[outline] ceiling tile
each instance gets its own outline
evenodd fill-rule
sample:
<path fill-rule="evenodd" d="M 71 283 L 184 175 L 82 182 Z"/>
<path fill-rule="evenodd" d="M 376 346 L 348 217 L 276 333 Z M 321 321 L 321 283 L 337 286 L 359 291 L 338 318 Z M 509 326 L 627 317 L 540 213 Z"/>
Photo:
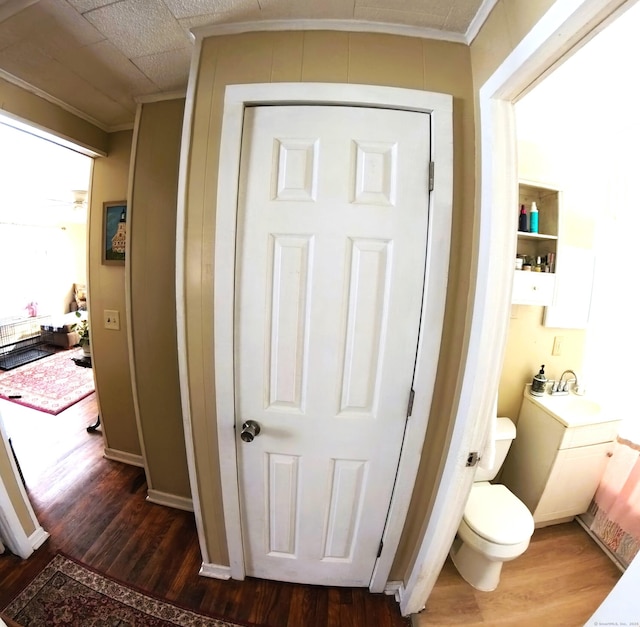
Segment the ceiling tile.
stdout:
<path fill-rule="evenodd" d="M 356 6 L 355 11 L 355 18 L 361 20 L 406 25 L 424 28 L 442 29 L 445 17 L 443 16 L 424 13 L 406 12 L 395 9 L 387 9 Z"/>
<path fill-rule="evenodd" d="M 75 51 L 70 51 L 58 56 L 58 60 L 85 80 L 90 82 L 100 91 L 127 107 L 135 110 L 134 97 L 156 92 L 159 86 L 150 80 L 132 61 L 127 58 L 108 40 L 103 41 L 83 48 L 80 54 Z"/>
<path fill-rule="evenodd" d="M 403 14 L 407 13 L 426 14 L 433 16 L 438 16 L 445 18 L 449 12 L 453 0 L 373 0 L 356 0 L 356 9 L 380 9 L 390 11 L 396 11 Z"/>
<path fill-rule="evenodd" d="M 192 51 L 190 46 L 182 49 L 169 51 L 135 58 L 132 60 L 141 71 L 163 91 L 171 91 L 186 88 Z"/>
<path fill-rule="evenodd" d="M 457 5 L 452 8 L 444 23 L 444 29 L 453 32 L 465 33 L 468 29 L 470 24 L 474 17 L 481 3 L 481 0 L 477 0 L 473 2 L 458 2 Z"/>
<path fill-rule="evenodd" d="M 0 51 L 20 41 L 29 40 L 40 43 L 42 47 L 56 48 L 61 47 L 72 47 L 78 45 L 86 45 L 104 39 L 103 35 L 90 24 L 74 9 L 63 0 L 43 0 L 16 14 L 0 23 Z"/>
<path fill-rule="evenodd" d="M 101 33 L 121 49 L 124 54 L 130 58 L 147 55 L 174 49 L 179 49 L 190 43 L 187 35 L 164 4 L 155 0 L 123 0 L 123 1 L 90 11 L 84 15 Z"/>
<path fill-rule="evenodd" d="M 212 14 L 228 13 L 237 14 L 241 17 L 245 11 L 250 11 L 255 12 L 260 10 L 260 5 L 257 0 L 164 0 L 164 2 L 173 15 L 177 18 L 185 18 L 201 16 Z"/>
<path fill-rule="evenodd" d="M 354 13 L 354 0 L 323 0 L 321 3 L 316 0 L 260 0 L 261 14 L 262 19 L 353 19 Z"/>
<path fill-rule="evenodd" d="M 131 109 L 135 110 L 135 106 L 125 107 L 109 95 L 101 92 L 91 83 L 85 80 L 56 60 L 46 56 L 29 41 L 13 46 L 8 50 L 0 52 L 0 67 L 30 83 L 77 109 L 84 112 L 108 126 L 130 123 L 133 118 Z"/>
<path fill-rule="evenodd" d="M 103 7 L 118 1 L 120 0 L 67 0 L 68 3 L 72 5 L 75 9 L 81 13 L 84 13 L 94 9 Z"/>

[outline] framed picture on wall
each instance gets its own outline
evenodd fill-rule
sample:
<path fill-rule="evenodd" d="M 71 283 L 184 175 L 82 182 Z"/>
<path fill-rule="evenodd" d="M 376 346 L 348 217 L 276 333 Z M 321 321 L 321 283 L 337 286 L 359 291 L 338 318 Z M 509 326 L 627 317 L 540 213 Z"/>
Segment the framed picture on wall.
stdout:
<path fill-rule="evenodd" d="M 126 235 L 126 220 L 127 206 L 126 201 L 103 202 L 103 245 L 102 264 L 124 265 L 125 261 Z"/>

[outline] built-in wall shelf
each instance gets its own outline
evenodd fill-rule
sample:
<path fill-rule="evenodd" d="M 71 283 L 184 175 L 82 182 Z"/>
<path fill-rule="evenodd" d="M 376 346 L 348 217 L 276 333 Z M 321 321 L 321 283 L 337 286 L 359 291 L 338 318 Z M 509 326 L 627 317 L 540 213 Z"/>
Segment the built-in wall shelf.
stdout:
<path fill-rule="evenodd" d="M 533 233 L 518 231 L 517 235 L 519 239 L 528 240 L 557 240 L 559 236 L 555 235 L 551 235 L 540 233 Z"/>
<path fill-rule="evenodd" d="M 538 232 L 517 231 L 517 256 L 521 258 L 524 270 L 516 269 L 513 283 L 512 304 L 541 305 L 551 305 L 554 301 L 556 285 L 555 271 L 557 259 L 559 232 L 560 191 L 544 184 L 527 181 L 519 181 L 518 213 L 524 204 L 527 214 L 527 224 L 528 226 L 531 206 L 534 201 L 538 209 Z"/>

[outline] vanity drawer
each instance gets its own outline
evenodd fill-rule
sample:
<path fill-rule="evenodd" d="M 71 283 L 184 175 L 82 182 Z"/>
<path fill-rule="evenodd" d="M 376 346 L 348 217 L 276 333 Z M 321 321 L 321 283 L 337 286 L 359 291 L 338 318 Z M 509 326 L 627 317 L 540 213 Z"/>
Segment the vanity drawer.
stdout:
<path fill-rule="evenodd" d="M 572 448 L 613 441 L 615 439 L 619 426 L 619 421 L 609 421 L 611 422 L 600 423 L 569 428 L 566 428 L 561 442 L 559 448 L 564 449 Z"/>

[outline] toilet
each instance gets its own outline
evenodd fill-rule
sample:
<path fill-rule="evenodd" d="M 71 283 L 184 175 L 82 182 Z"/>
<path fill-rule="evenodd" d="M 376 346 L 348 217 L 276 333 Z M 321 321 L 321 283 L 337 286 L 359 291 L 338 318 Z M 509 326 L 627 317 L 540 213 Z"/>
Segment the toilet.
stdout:
<path fill-rule="evenodd" d="M 460 575 L 475 588 L 482 591 L 493 591 L 498 587 L 503 562 L 518 558 L 527 549 L 534 530 L 534 523 L 532 515 L 526 506 L 503 485 L 489 483 L 495 478 L 505 459 L 512 442 L 516 435 L 516 428 L 510 418 L 497 418 L 495 438 L 495 460 L 491 469 L 478 468 L 457 534 L 450 551 L 450 556 Z"/>

